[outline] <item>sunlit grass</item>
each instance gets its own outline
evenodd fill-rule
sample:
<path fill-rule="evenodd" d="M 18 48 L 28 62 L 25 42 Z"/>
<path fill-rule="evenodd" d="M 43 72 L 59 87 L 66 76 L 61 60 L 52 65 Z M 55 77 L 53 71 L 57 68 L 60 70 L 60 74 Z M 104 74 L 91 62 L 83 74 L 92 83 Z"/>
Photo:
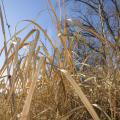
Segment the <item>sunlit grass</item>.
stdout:
<path fill-rule="evenodd" d="M 5 53 L 5 60 L 0 70 L 0 120 L 18 120 L 16 119 L 25 120 L 49 120 L 68 120 L 86 119 L 103 120 L 113 120 L 114 116 L 114 111 L 118 112 L 117 107 L 117 98 L 116 93 L 119 92 L 119 88 L 115 86 L 117 84 L 113 84 L 113 79 L 117 79 L 119 76 L 119 71 L 112 71 L 105 65 L 106 68 L 104 70 L 102 65 L 100 69 L 94 66 L 87 64 L 87 60 L 90 56 L 89 54 L 83 61 L 80 67 L 80 71 L 76 71 L 75 62 L 73 56 L 74 51 L 73 50 L 74 43 L 78 43 L 77 34 L 68 40 L 69 34 L 67 26 L 67 21 L 64 17 L 64 29 L 62 34 L 60 22 L 50 1 L 49 1 L 50 7 L 55 18 L 57 29 L 56 27 L 57 34 L 62 46 L 62 50 L 58 50 L 57 46 L 42 27 L 33 20 L 25 20 L 21 22 L 27 21 L 26 22 L 35 27 L 21 40 L 19 40 L 18 35 L 25 29 L 28 27 L 23 28 L 22 30 L 16 31 L 10 40 L 11 42 L 7 43 L 5 35 L 4 27 L 3 25 L 4 41 L 4 47 L 0 50 L 0 55 Z M 50 44 L 53 52 L 53 54 L 50 54 L 47 48 L 40 39 L 40 32 L 42 32 L 47 40 Z M 81 25 L 81 29 L 85 29 L 89 32 L 95 35 L 103 43 L 107 41 L 104 37 L 90 29 L 87 29 Z M 27 49 L 23 57 L 19 57 L 19 51 L 26 48 Z M 108 42 L 109 46 L 114 50 L 115 47 L 113 43 Z M 34 36 L 31 42 L 28 41 L 31 36 Z M 109 76 L 109 71 L 113 72 L 113 76 Z M 81 82 L 81 76 L 85 78 L 85 80 Z M 4 21 L 1 23 L 4 24 Z"/>

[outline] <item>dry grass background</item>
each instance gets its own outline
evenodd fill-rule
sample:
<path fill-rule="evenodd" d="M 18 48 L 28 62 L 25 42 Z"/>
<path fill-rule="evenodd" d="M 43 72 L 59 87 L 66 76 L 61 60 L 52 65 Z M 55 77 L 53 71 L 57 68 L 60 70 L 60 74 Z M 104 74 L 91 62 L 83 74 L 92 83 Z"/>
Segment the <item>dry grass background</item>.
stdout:
<path fill-rule="evenodd" d="M 4 37 L 4 47 L 1 49 L 0 54 L 6 53 L 5 60 L 0 70 L 0 120 L 93 120 L 120 120 L 120 102 L 119 104 L 120 96 L 119 91 L 120 93 L 119 83 L 120 73 L 118 69 L 114 68 L 114 64 L 111 59 L 109 59 L 110 65 L 109 67 L 107 63 L 103 65 L 99 65 L 100 67 L 90 65 L 86 64 L 86 60 L 91 56 L 89 55 L 84 59 L 82 64 L 80 70 L 76 70 L 75 63 L 76 62 L 73 57 L 73 53 L 72 49 L 74 44 L 67 40 L 68 38 L 67 21 L 68 20 L 64 19 L 64 33 L 61 32 L 61 26 L 56 14 L 50 1 L 49 2 L 51 9 L 56 21 L 57 29 L 58 36 L 63 48 L 60 50 L 58 49 L 44 29 L 35 22 L 31 20 L 25 20 L 29 23 L 35 27 L 27 34 L 23 40 L 19 40 L 18 36 L 24 29 L 28 29 L 26 27 L 19 31 L 15 31 L 15 32 L 11 39 L 12 44 L 7 43 L 4 28 L 4 23 L 3 19 L 2 25 Z M 108 56 L 111 48 L 114 52 L 115 50 L 114 55 L 119 56 L 119 53 L 114 44 L 110 43 L 102 36 L 101 36 L 90 29 L 81 26 L 81 29 L 84 29 L 97 36 L 102 43 L 107 43 Z M 41 41 L 42 46 L 39 46 L 38 42 L 40 37 L 40 33 L 41 31 L 49 42 L 55 54 L 50 55 L 47 48 Z M 18 55 L 20 50 L 24 49 L 25 45 L 29 48 L 25 56 L 19 59 Z M 34 39 L 30 42 L 26 41 L 34 34 Z M 81 76 L 85 77 L 84 81 L 80 80 Z M 77 43 L 79 39 L 75 39 L 74 42 Z M 67 47 L 67 41 L 71 45 Z M 73 38 L 78 38 L 77 34 Z M 4 76 L 6 72 L 7 70 L 7 76 Z M 45 50 L 41 53 L 41 49 Z"/>

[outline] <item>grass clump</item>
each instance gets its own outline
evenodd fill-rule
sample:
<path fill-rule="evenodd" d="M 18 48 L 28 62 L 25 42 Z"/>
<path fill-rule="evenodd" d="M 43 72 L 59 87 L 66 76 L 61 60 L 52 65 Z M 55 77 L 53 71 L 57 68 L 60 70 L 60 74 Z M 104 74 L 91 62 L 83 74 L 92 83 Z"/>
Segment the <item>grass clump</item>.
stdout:
<path fill-rule="evenodd" d="M 63 33 L 62 32 L 60 23 L 52 5 L 49 0 L 50 7 L 55 18 L 57 27 L 58 38 L 60 41 L 62 46 L 62 50 L 58 49 L 44 29 L 34 21 L 30 20 L 24 20 L 35 27 L 21 40 L 19 40 L 18 36 L 25 28 L 19 31 L 15 31 L 14 35 L 11 38 L 12 44 L 7 43 L 5 38 L 4 46 L 1 50 L 0 55 L 5 52 L 5 60 L 0 70 L 0 119 L 3 120 L 66 120 L 92 120 L 90 119 L 99 120 L 117 120 L 120 118 L 119 113 L 119 82 L 119 78 L 120 74 L 118 69 L 111 68 L 106 64 L 97 66 L 91 65 L 87 62 L 91 55 L 92 54 L 87 55 L 83 60 L 80 66 L 79 70 L 77 70 L 76 65 L 77 60 L 73 57 L 75 52 L 73 48 L 78 42 L 78 37 L 79 37 L 77 33 L 71 38 L 68 30 L 66 17 L 64 20 L 64 24 Z M 47 48 L 40 39 L 40 32 L 42 32 L 51 45 L 53 51 L 53 55 L 49 53 Z M 84 29 L 91 33 L 96 35 L 101 41 L 99 42 L 106 42 L 106 39 L 90 29 L 86 29 L 83 25 L 80 29 Z M 24 50 L 25 47 L 28 47 L 26 52 L 23 57 L 19 57 L 20 50 Z M 109 42 L 109 50 L 114 50 L 115 45 Z M 28 39 L 32 36 L 34 36 L 32 41 L 29 42 Z M 82 76 L 85 79 L 82 82 Z M 4 36 L 5 36 L 4 28 L 3 30 Z M 114 64 L 111 62 L 111 66 Z M 4 22 L 1 23 L 4 24 Z"/>

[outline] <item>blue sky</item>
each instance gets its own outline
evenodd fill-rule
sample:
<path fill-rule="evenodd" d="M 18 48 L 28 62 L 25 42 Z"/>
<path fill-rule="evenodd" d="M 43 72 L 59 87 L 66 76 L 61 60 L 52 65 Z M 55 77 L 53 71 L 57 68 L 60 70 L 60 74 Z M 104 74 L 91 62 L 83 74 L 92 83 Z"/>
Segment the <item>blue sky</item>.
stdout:
<path fill-rule="evenodd" d="M 48 31 L 52 30 L 48 28 L 51 28 L 52 26 L 50 21 L 50 17 L 47 10 L 48 6 L 48 4 L 47 0 L 4 0 L 4 2 L 7 18 L 9 23 L 11 27 L 11 32 L 13 32 L 14 28 L 14 27 L 18 21 L 25 19 L 34 19 L 40 11 L 42 11 L 41 13 L 39 19 L 38 18 L 36 22 L 38 23 L 46 29 L 48 29 L 50 30 Z M 54 2 L 56 0 L 52 0 L 54 4 Z M 22 27 L 23 27 L 23 25 L 19 26 Z M 43 11 L 41 10 L 45 10 Z"/>

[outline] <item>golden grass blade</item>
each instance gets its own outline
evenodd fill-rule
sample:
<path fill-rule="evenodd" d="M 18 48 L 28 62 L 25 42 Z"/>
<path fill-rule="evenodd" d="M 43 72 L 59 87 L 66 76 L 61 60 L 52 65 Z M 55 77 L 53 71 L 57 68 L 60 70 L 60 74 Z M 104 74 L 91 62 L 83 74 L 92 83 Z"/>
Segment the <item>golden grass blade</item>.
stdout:
<path fill-rule="evenodd" d="M 48 2 L 52 11 L 52 12 L 54 15 L 54 17 L 56 21 L 57 25 L 59 24 L 57 16 L 55 11 L 50 0 L 48 0 Z"/>
<path fill-rule="evenodd" d="M 22 114 L 20 118 L 20 120 L 28 120 L 29 114 L 30 106 L 32 99 L 33 94 L 35 89 L 36 84 L 41 68 L 42 64 L 44 60 L 45 59 L 40 59 L 39 62 L 38 66 L 33 74 L 33 77 L 30 79 L 32 79 L 32 83 L 31 83 L 29 91 L 27 97 L 25 101 L 25 103 L 23 107 Z"/>
<path fill-rule="evenodd" d="M 24 43 L 35 31 L 36 33 L 35 40 L 36 41 L 38 40 L 39 36 L 39 31 L 32 29 L 34 30 L 30 31 L 23 41 L 22 41 L 18 47 L 18 50 L 17 51 L 23 47 L 24 45 Z M 10 64 L 14 58 L 16 51 L 14 51 L 10 57 L 8 59 L 8 63 Z M 12 87 L 7 99 L 5 102 L 8 103 L 14 90 L 14 88 Z M 6 65 L 6 60 L 0 71 L 0 75 L 1 73 L 2 75 L 5 70 L 7 66 Z M 35 47 L 37 43 L 35 42 Z M 36 32 L 36 31 L 37 31 L 38 32 Z M 13 84 L 13 86 L 14 86 L 14 85 Z"/>
<path fill-rule="evenodd" d="M 50 0 L 48 0 L 48 2 L 52 11 L 52 13 L 53 13 L 55 20 L 55 21 L 57 25 L 57 33 L 60 40 L 60 41 L 65 49 L 67 46 L 66 44 L 68 43 L 66 41 L 67 40 L 67 33 L 69 33 L 67 32 L 67 21 L 66 21 L 66 18 L 64 18 L 65 20 L 64 20 L 64 34 L 63 35 L 58 35 L 63 33 L 61 33 L 61 23 L 60 23 L 61 21 L 59 21 L 53 6 Z M 64 10 L 64 14 L 65 14 L 65 10 Z M 63 4 L 64 4 L 64 1 L 63 1 Z M 59 16 L 62 17 L 62 16 Z M 61 2 L 59 1 L 59 2 Z M 64 8 L 65 9 L 65 8 Z M 61 11 L 61 10 L 60 10 Z M 65 17 L 65 16 L 64 17 Z"/>
<path fill-rule="evenodd" d="M 19 46 L 19 49 L 23 48 L 23 47 L 25 43 L 25 41 L 27 41 L 29 37 L 33 35 L 35 31 L 36 33 L 37 31 L 36 36 L 37 38 L 39 35 L 39 31 L 35 29 L 32 30 L 27 34 L 23 40 L 23 42 L 22 40 Z M 7 63 L 8 62 L 9 65 L 10 63 L 13 59 L 15 54 L 15 50 L 10 56 L 8 59 L 8 60 L 9 61 L 5 61 L 1 69 L 0 70 L 0 75 L 3 74 L 3 73 L 5 70 L 7 66 L 6 62 Z M 10 54 L 10 49 L 9 52 L 8 54 Z"/>
<path fill-rule="evenodd" d="M 26 99 L 25 102 L 22 112 L 22 114 L 20 118 L 20 120 L 28 120 L 29 114 L 30 106 L 32 99 L 33 94 L 35 89 L 36 83 L 36 76 L 37 78 L 36 73 L 34 73 L 34 77 L 31 79 L 33 79 L 31 85 Z"/>
<path fill-rule="evenodd" d="M 31 20 L 23 20 L 31 23 L 41 30 L 50 43 L 54 50 L 56 48 L 53 44 L 51 39 L 45 30 L 39 25 L 35 22 Z"/>
<path fill-rule="evenodd" d="M 0 6 L 0 18 L 2 29 L 2 31 L 4 39 L 3 38 L 4 42 L 4 46 L 5 54 L 5 58 L 7 69 L 7 75 L 9 75 L 10 74 L 8 61 L 8 57 L 7 44 L 6 34 L 5 29 L 3 16 L 2 11 L 1 4 Z M 2 52 L 2 51 L 1 50 L 1 52 Z"/>
<path fill-rule="evenodd" d="M 85 106 L 80 106 L 78 107 L 77 107 L 73 109 L 65 115 L 60 118 L 60 120 L 65 120 L 69 119 L 70 116 L 75 112 L 79 110 Z"/>
<path fill-rule="evenodd" d="M 102 112 L 103 112 L 107 119 L 108 117 L 108 120 L 112 120 L 108 114 L 99 106 L 97 104 L 93 104 L 94 107 L 98 109 Z"/>
<path fill-rule="evenodd" d="M 75 91 L 78 95 L 80 98 L 82 102 L 85 106 L 88 111 L 94 120 L 100 120 L 100 119 L 94 109 L 85 95 L 81 89 L 75 81 L 71 76 L 66 70 L 61 69 L 60 71 L 64 74 L 69 81 L 73 87 Z"/>

